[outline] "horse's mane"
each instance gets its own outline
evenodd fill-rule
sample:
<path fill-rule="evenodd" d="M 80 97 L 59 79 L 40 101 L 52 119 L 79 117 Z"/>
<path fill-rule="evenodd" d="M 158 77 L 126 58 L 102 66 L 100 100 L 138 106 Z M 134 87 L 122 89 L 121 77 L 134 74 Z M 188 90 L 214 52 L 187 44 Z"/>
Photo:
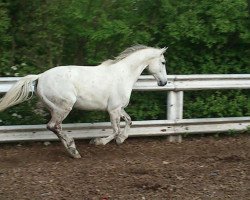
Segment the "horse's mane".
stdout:
<path fill-rule="evenodd" d="M 117 62 L 118 62 L 123 59 L 127 57 L 133 53 L 140 50 L 148 48 L 152 48 L 144 45 L 136 45 L 131 47 L 130 47 L 126 49 L 117 56 L 114 61 Z"/>
<path fill-rule="evenodd" d="M 140 50 L 148 48 L 152 48 L 153 47 L 149 47 L 144 45 L 135 45 L 133 46 L 128 48 L 123 51 L 116 57 L 114 57 L 116 58 L 112 60 L 112 59 L 107 60 L 101 63 L 101 65 L 103 65 L 110 66 L 108 65 L 114 64 L 122 60 L 130 55 L 135 52 Z"/>

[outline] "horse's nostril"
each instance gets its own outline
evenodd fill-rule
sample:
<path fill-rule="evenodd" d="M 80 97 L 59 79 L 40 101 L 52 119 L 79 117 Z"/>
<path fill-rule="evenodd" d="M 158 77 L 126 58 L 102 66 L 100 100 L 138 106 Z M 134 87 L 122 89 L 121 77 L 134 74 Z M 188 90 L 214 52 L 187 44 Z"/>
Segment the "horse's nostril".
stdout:
<path fill-rule="evenodd" d="M 167 81 L 163 82 L 162 81 L 158 81 L 158 86 L 165 86 L 167 83 Z"/>

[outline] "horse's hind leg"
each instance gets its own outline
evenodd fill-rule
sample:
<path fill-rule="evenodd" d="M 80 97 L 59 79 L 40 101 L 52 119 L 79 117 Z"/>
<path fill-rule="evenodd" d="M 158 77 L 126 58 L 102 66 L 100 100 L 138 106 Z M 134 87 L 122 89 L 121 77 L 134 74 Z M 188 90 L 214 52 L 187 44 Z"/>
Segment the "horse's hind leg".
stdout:
<path fill-rule="evenodd" d="M 47 128 L 56 134 L 57 136 L 61 141 L 70 155 L 71 156 L 74 158 L 81 158 L 81 157 L 78 151 L 77 151 L 74 139 L 68 136 L 64 133 L 62 132 L 62 128 L 61 124 L 62 122 L 66 117 L 70 111 L 71 110 L 67 111 L 55 111 L 55 110 L 51 112 L 52 117 L 50 121 L 47 125 Z"/>
<path fill-rule="evenodd" d="M 47 128 L 56 134 L 66 148 L 70 155 L 75 158 L 81 158 L 76 148 L 74 140 L 68 136 L 64 133 L 62 131 L 61 123 L 67 116 L 72 109 L 76 101 L 76 93 L 75 88 L 71 81 L 65 78 L 63 70 L 62 74 L 51 74 L 48 70 L 48 73 L 42 74 L 38 81 L 37 86 L 37 94 L 48 109 L 51 113 L 51 121 L 47 124 Z"/>

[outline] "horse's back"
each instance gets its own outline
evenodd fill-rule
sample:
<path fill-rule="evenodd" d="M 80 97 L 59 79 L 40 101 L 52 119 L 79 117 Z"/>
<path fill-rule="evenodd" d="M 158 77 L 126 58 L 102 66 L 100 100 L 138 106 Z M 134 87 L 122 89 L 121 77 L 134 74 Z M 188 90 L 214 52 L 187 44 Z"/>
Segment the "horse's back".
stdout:
<path fill-rule="evenodd" d="M 105 69 L 101 67 L 95 67 L 73 66 L 59 66 L 51 69 L 43 73 L 38 80 L 37 89 L 38 96 L 44 101 L 44 99 L 54 104 L 60 106 L 63 100 L 67 104 L 71 104 L 80 109 L 87 110 L 105 110 L 107 106 L 107 103 L 109 95 L 108 93 L 110 86 L 107 81 L 108 77 L 106 77 Z M 46 101 L 45 104 L 49 104 Z"/>

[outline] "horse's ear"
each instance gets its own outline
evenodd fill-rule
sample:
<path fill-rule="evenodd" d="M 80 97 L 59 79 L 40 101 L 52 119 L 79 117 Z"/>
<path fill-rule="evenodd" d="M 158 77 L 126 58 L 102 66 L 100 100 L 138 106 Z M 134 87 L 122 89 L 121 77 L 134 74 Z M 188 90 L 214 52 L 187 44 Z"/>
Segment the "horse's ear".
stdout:
<path fill-rule="evenodd" d="M 165 47 L 161 49 L 161 54 L 164 54 L 168 48 L 169 47 Z"/>

